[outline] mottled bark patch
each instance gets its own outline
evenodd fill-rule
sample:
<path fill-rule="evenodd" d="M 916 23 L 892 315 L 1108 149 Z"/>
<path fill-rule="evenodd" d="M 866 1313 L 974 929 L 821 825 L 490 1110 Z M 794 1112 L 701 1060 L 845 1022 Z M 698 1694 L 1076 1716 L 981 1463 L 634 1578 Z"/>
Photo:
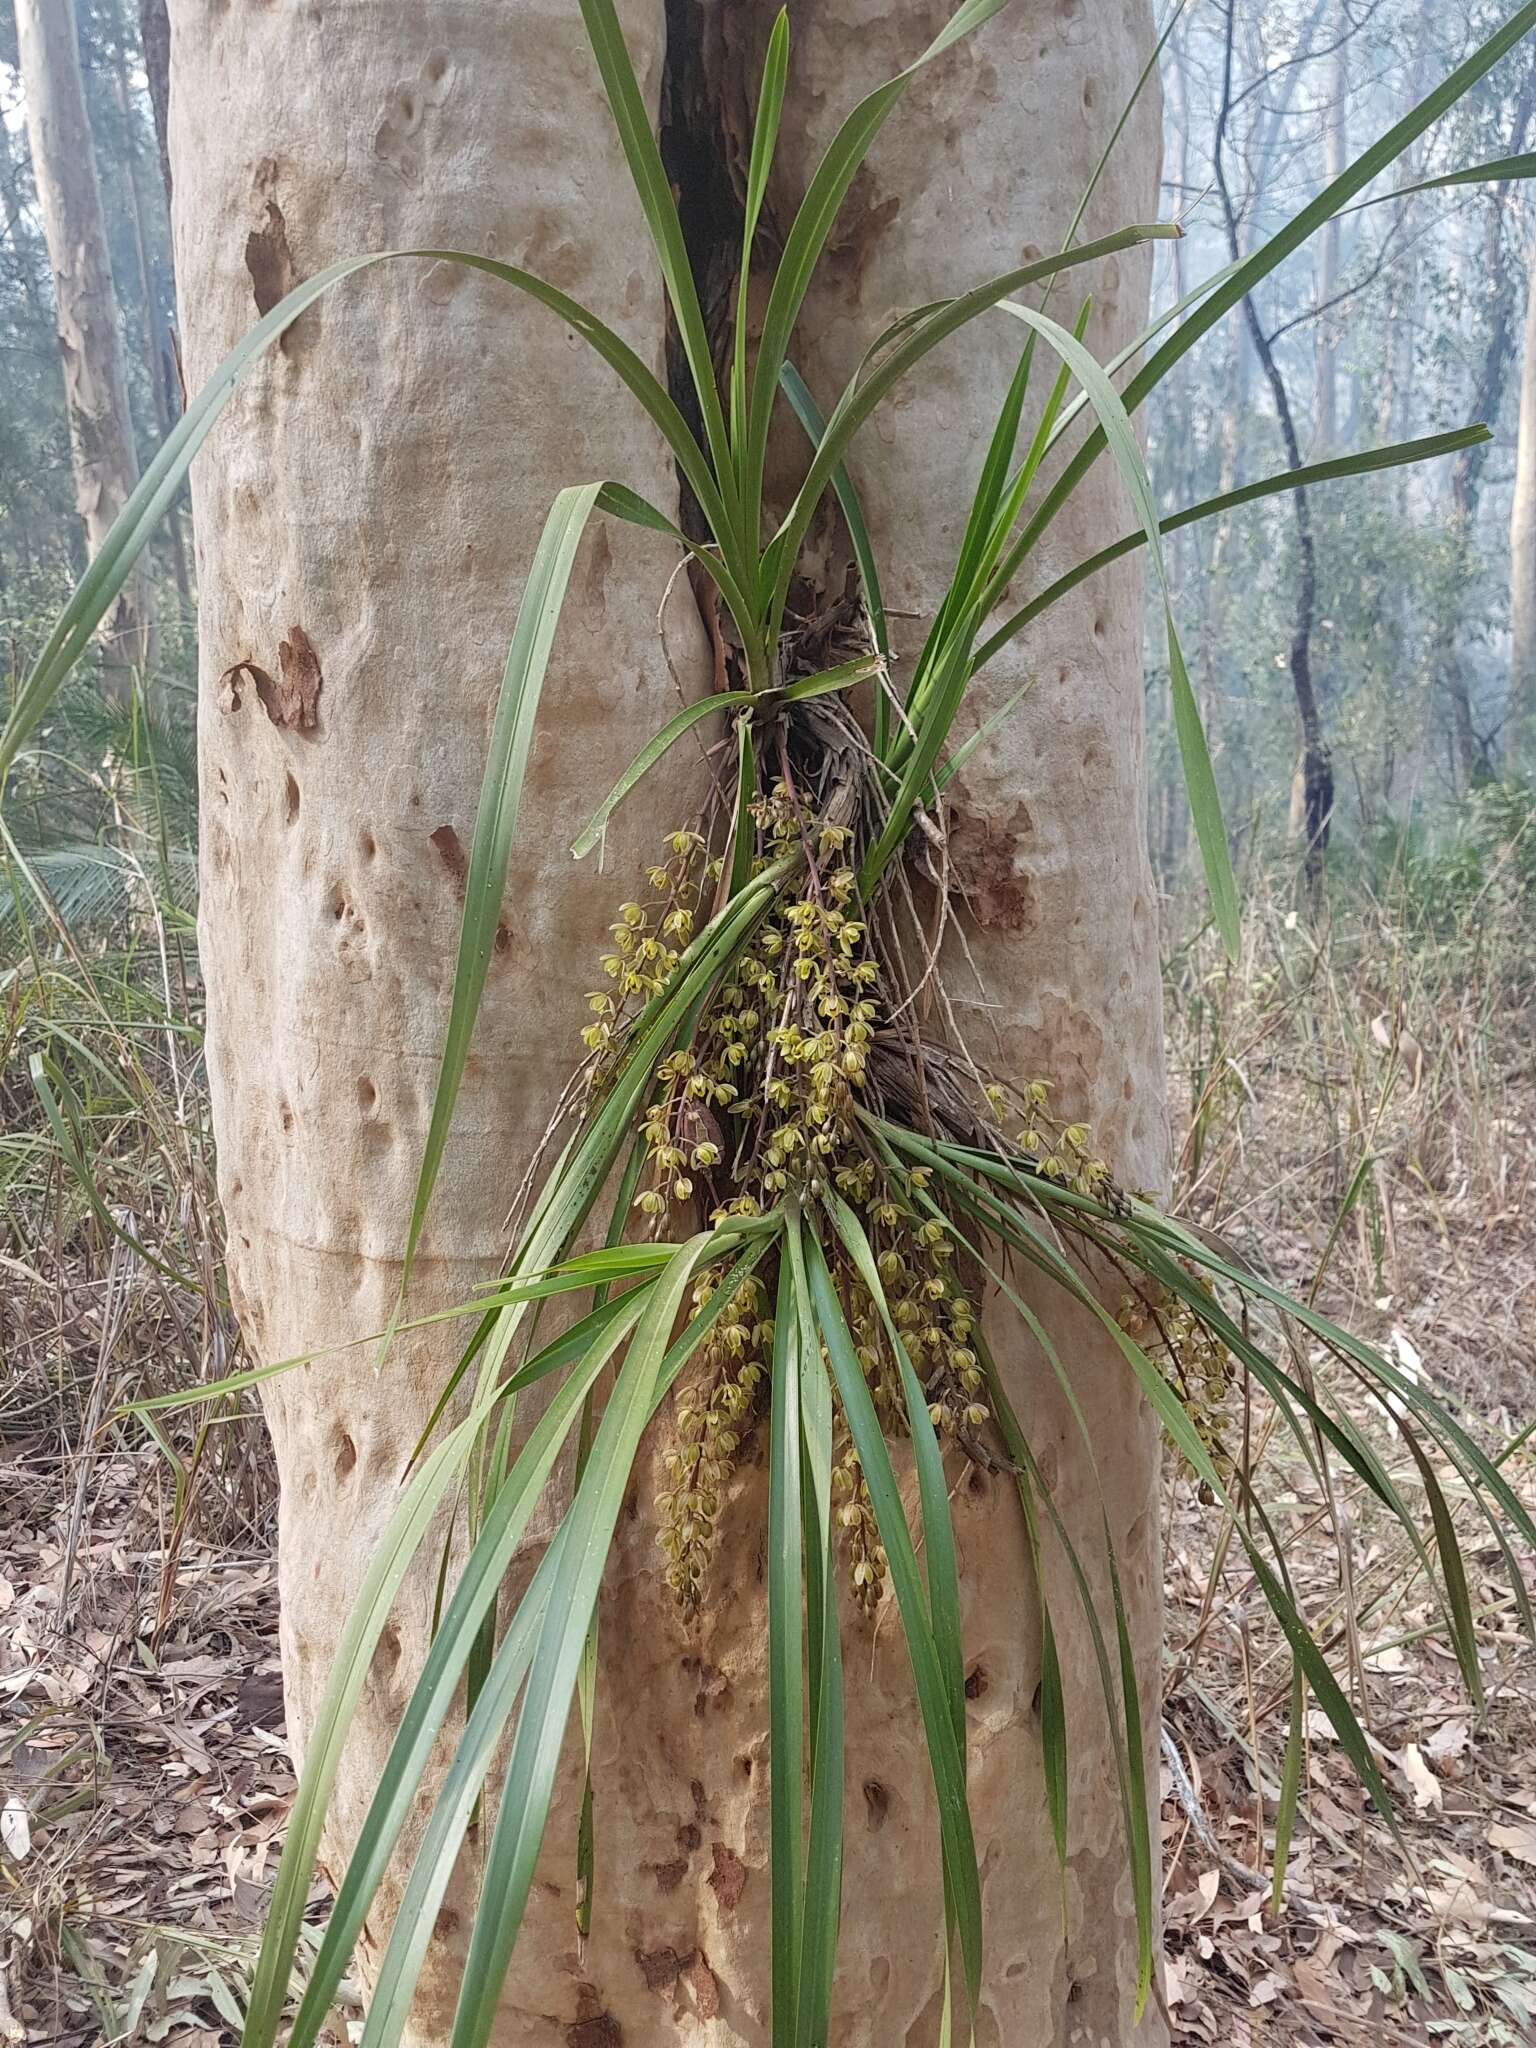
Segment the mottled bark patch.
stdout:
<path fill-rule="evenodd" d="M 253 660 L 243 659 L 228 667 L 219 678 L 221 708 L 227 713 L 238 713 L 242 707 L 241 682 L 249 680 L 270 721 L 279 728 L 310 734 L 318 729 L 318 703 L 324 680 L 317 653 L 302 626 L 290 626 L 289 636 L 278 644 L 279 672 L 277 678 Z M 290 776 L 291 798 L 290 820 L 297 815 L 297 785 Z"/>
<path fill-rule="evenodd" d="M 683 1974 L 693 1996 L 695 2009 L 699 2018 L 708 2021 L 719 2017 L 721 2002 L 717 1981 L 702 1954 L 697 1954 Z"/>
<path fill-rule="evenodd" d="M 449 876 L 456 900 L 462 908 L 465 900 L 468 866 L 468 860 L 456 830 L 451 824 L 444 824 L 433 831 L 429 837 Z M 498 954 L 505 953 L 511 945 L 512 935 L 504 916 L 498 922 L 494 948 Z"/>
<path fill-rule="evenodd" d="M 658 1890 L 663 1894 L 672 1893 L 680 1884 L 688 1869 L 686 1858 L 679 1857 L 665 1862 L 649 1866 L 655 1878 Z"/>
<path fill-rule="evenodd" d="M 565 2029 L 566 2048 L 623 2048 L 623 2031 L 618 2021 L 610 2013 L 604 2012 L 592 2017 L 576 2021 Z"/>
<path fill-rule="evenodd" d="M 949 820 L 949 857 L 956 884 L 971 913 L 983 927 L 1021 933 L 1032 930 L 1038 922 L 1038 905 L 1032 876 L 1019 863 L 1019 847 L 1033 832 L 1033 821 L 1025 803 L 1016 803 L 1006 818 L 994 820 L 956 807 Z"/>
<path fill-rule="evenodd" d="M 713 1867 L 707 1881 L 716 1894 L 722 1911 L 733 1912 L 739 1903 L 746 1884 L 748 1874 L 746 1866 L 736 1854 L 721 1841 L 712 1843 Z"/>
<path fill-rule="evenodd" d="M 693 1951 L 681 1956 L 672 1946 L 664 1946 L 652 1951 L 635 1950 L 635 1959 L 643 1975 L 647 1989 L 663 1993 L 670 1992 L 677 1979 L 692 1959 Z"/>
<path fill-rule="evenodd" d="M 244 254 L 258 314 L 265 317 L 292 288 L 296 278 L 283 212 L 275 198 L 268 197 L 263 203 L 257 225 L 248 233 Z"/>

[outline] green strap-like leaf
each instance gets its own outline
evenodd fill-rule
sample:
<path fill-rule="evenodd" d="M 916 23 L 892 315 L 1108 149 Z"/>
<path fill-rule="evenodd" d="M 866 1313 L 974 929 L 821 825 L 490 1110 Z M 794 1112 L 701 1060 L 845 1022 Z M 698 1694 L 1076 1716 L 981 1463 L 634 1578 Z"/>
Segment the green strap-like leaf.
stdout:
<path fill-rule="evenodd" d="M 746 430 L 748 398 L 747 359 L 752 276 L 755 239 L 774 158 L 787 80 L 789 53 L 788 8 L 780 8 L 769 37 L 753 130 L 743 211 L 742 238 L 732 356 L 730 429 L 733 452 L 739 464 Z"/>
<path fill-rule="evenodd" d="M 804 1887 L 802 1834 L 804 1677 L 802 1568 L 804 1521 L 801 1489 L 800 1347 L 790 1259 L 780 1262 L 771 1379 L 768 1551 L 771 1951 L 771 2027 L 773 2048 L 797 2048 L 797 2003 L 799 1994 Z"/>
<path fill-rule="evenodd" d="M 1536 0 L 1527 0 L 1480 47 L 1258 249 L 1195 289 L 1179 307 L 1190 314 L 1130 379 L 1123 393 L 1126 410 L 1133 413 L 1201 338 L 1291 254 L 1343 209 L 1536 27 Z M 1071 497 L 1106 445 L 1102 428 L 1090 433 L 1063 466 L 1018 542 L 1021 560 Z M 1116 361 L 1129 361 L 1141 345 L 1138 341 Z"/>
<path fill-rule="evenodd" d="M 554 501 L 529 570 L 502 679 L 465 884 L 460 944 L 439 1076 L 412 1207 L 401 1275 L 401 1296 L 406 1289 L 443 1156 L 488 969 L 497 941 L 508 863 L 537 712 L 554 636 L 581 538 L 602 486 L 590 484 L 561 490 Z"/>
<path fill-rule="evenodd" d="M 831 473 L 831 485 L 845 520 L 875 645 L 881 656 L 890 656 L 889 634 L 874 549 L 860 499 L 844 464 L 839 463 Z M 794 365 L 786 360 L 780 371 L 780 385 L 793 413 L 815 449 L 826 432 L 826 422 L 813 397 Z M 874 716 L 874 748 L 881 759 L 885 757 L 889 706 L 884 690 L 876 693 Z"/>
<path fill-rule="evenodd" d="M 638 85 L 613 0 L 580 0 L 582 16 L 637 195 L 655 248 L 689 369 L 728 517 L 724 530 L 716 529 L 716 536 L 727 549 L 735 539 L 755 546 L 756 536 L 742 534 L 737 513 L 738 500 L 729 439 L 716 385 L 709 337 L 677 208 L 652 127 L 651 115 Z"/>
<path fill-rule="evenodd" d="M 670 1335 L 685 1293 L 699 1264 L 712 1249 L 712 1234 L 706 1231 L 689 1242 L 651 1286 L 649 1301 L 603 1413 L 580 1488 L 568 1510 L 560 1562 L 551 1584 L 548 1614 L 533 1655 L 486 1864 L 453 2027 L 453 2048 L 484 2048 L 494 2030 L 499 2001 L 534 1874 L 588 1625 L 636 1450 L 667 1376 L 663 1368 L 675 1357 L 674 1374 L 701 1339 L 698 1319 L 690 1327 L 687 1345 L 669 1349 Z"/>
<path fill-rule="evenodd" d="M 751 384 L 746 444 L 742 458 L 742 501 L 749 506 L 761 503 L 770 425 L 781 372 L 810 281 L 847 192 L 878 133 L 913 78 L 933 59 L 1000 11 L 1008 0 L 966 0 L 922 53 L 897 76 L 869 93 L 846 117 L 816 168 L 786 239 L 768 296 Z"/>
<path fill-rule="evenodd" d="M 1159 520 L 1159 532 L 1164 535 L 1274 495 L 1435 459 L 1489 441 L 1492 432 L 1486 425 L 1474 424 L 1456 430 L 1334 458 L 1268 476 L 1183 509 Z M 976 651 L 972 665 L 978 672 L 1001 648 L 1080 583 L 1146 544 L 1145 530 L 1138 528 L 1080 563 L 1047 586 L 1007 620 Z"/>
<path fill-rule="evenodd" d="M 711 530 L 728 546 L 730 526 L 713 474 L 682 414 L 650 369 L 622 339 L 578 302 L 524 270 L 472 252 L 423 248 L 383 252 L 340 260 L 293 289 L 228 354 L 162 443 L 63 611 L 16 698 L 0 739 L 0 783 L 48 708 L 60 685 L 85 651 L 162 516 L 178 492 L 195 455 L 248 367 L 309 308 L 337 284 L 375 265 L 405 258 L 450 264 L 483 272 L 533 298 L 564 321 L 614 369 L 658 428 L 697 498 Z M 627 518 L 645 502 L 629 492 Z M 746 566 L 738 550 L 729 560 L 734 571 Z"/>
<path fill-rule="evenodd" d="M 1240 940 L 1240 911 L 1217 787 L 1202 723 L 1188 674 L 1173 615 L 1171 590 L 1162 553 L 1157 510 L 1139 443 L 1123 403 L 1103 367 L 1073 335 L 1047 316 L 1019 303 L 1007 302 L 1002 309 L 1025 322 L 1054 349 L 1087 394 L 1146 537 L 1161 597 L 1166 627 L 1174 716 L 1188 796 L 1216 922 L 1231 958 L 1237 958 Z"/>
<path fill-rule="evenodd" d="M 904 327 L 903 338 L 884 358 L 846 389 L 833 412 L 810 467 L 772 544 L 773 584 L 763 614 L 766 629 L 775 633 L 782 616 L 799 549 L 825 489 L 858 429 L 909 370 L 943 340 L 1016 291 L 1054 275 L 1155 240 L 1179 239 L 1180 229 L 1163 223 L 1129 227 L 1054 257 L 1043 258 L 994 277 L 961 296 L 938 305 Z"/>
<path fill-rule="evenodd" d="M 820 1335 L 827 1352 L 888 1561 L 914 1677 L 938 1807 L 947 1906 L 952 1906 L 963 1958 L 968 2001 L 973 2015 L 978 2008 L 982 1967 L 982 1924 L 979 1875 L 966 1792 L 963 1742 L 957 1736 L 948 1682 L 930 1621 L 927 1598 L 886 1444 L 825 1259 L 813 1234 L 804 1243 L 809 1285 Z"/>
<path fill-rule="evenodd" d="M 597 845 L 609 817 L 640 780 L 666 754 L 675 743 L 711 715 L 750 705 L 753 699 L 749 692 L 727 691 L 709 695 L 685 706 L 654 734 L 639 751 L 572 845 L 572 855 L 581 859 Z"/>
<path fill-rule="evenodd" d="M 639 1288 L 623 1298 L 622 1313 L 611 1318 L 535 1424 L 488 1512 L 407 1702 L 334 1905 L 292 2031 L 289 2048 L 308 2048 L 326 2023 L 336 1991 L 412 1805 L 472 1647 L 496 1599 L 532 1513 L 592 1385 L 639 1320 L 647 1302 L 647 1291 Z"/>

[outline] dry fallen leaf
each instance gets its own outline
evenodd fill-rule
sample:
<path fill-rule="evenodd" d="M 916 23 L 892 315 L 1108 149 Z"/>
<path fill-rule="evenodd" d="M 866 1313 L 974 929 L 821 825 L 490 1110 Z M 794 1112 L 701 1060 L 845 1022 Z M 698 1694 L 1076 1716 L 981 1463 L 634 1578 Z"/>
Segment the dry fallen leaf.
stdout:
<path fill-rule="evenodd" d="M 1409 1742 L 1400 1756 L 1399 1763 L 1411 1791 L 1415 1808 L 1420 1811 L 1440 1808 L 1443 1800 L 1443 1791 L 1440 1782 L 1426 1762 L 1422 1752 L 1417 1744 Z"/>
<path fill-rule="evenodd" d="M 31 1847 L 30 1823 L 26 1804 L 14 1793 L 8 1796 L 0 1813 L 0 1842 L 13 1859 L 20 1863 L 29 1855 Z"/>
<path fill-rule="evenodd" d="M 1536 1865 L 1536 1821 L 1510 1824 L 1495 1824 L 1489 1830 L 1488 1838 L 1490 1845 L 1528 1864 Z"/>

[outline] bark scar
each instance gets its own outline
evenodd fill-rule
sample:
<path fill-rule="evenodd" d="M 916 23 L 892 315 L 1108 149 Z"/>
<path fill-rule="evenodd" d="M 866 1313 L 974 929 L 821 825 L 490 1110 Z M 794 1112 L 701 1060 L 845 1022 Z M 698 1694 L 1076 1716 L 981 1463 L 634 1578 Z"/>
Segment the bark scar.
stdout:
<path fill-rule="evenodd" d="M 275 680 L 269 671 L 250 659 L 242 659 L 225 670 L 219 679 L 221 707 L 230 714 L 242 708 L 241 680 L 249 680 L 273 726 L 310 734 L 318 729 L 318 701 L 324 680 L 317 652 L 304 629 L 294 624 L 278 646 L 279 676 Z"/>

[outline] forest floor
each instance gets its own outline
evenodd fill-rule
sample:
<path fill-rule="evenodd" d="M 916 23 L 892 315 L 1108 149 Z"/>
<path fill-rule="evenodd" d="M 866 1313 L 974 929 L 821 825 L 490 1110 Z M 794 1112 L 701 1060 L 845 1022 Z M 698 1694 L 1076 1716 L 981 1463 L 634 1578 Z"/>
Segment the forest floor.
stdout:
<path fill-rule="evenodd" d="M 0 1334 L 8 1370 L 0 1458 L 0 2041 L 219 2048 L 236 2040 L 294 1781 L 282 1733 L 270 1472 L 259 1431 L 239 1421 L 178 1438 L 173 1462 L 142 1432 L 99 1432 L 133 1357 L 156 1357 L 187 1341 L 183 1309 L 150 1274 L 54 1244 L 27 1258 L 0 1256 Z M 1309 1711 L 1305 1795 L 1280 1912 L 1269 1912 L 1267 1878 L 1289 1693 L 1289 1663 L 1235 1546 L 1172 1468 L 1167 1479 L 1165 1750 L 1162 1819 L 1166 1945 L 1159 1989 L 1179 2043 L 1510 2044 L 1536 2039 L 1536 1653 L 1522 1636 L 1502 1557 L 1453 1494 L 1483 1621 L 1484 1721 L 1469 1706 L 1409 1549 L 1343 1486 L 1329 1511 L 1300 1459 L 1272 1443 L 1269 1492 L 1304 1611 L 1352 1652 L 1371 1743 L 1396 1799 L 1401 1844 L 1367 1807 L 1323 1717 Z M 1224 1093 L 1177 999 L 1170 1004 L 1177 1126 L 1191 1130 L 1181 1172 L 1188 1207 L 1302 1292 L 1324 1271 L 1319 1303 L 1410 1371 L 1431 1375 L 1481 1442 L 1508 1442 L 1528 1415 L 1536 1321 L 1536 1125 L 1526 1016 L 1481 1073 L 1476 1103 L 1420 1058 L 1372 1098 L 1368 1173 L 1339 1156 L 1340 1113 L 1319 1145 L 1315 1085 L 1333 1060 L 1347 1095 L 1353 1053 L 1229 1017 Z M 1389 1417 L 1377 1415 L 1374 1440 L 1401 1485 L 1415 1476 Z M 1520 1445 L 1504 1467 L 1522 1497 L 1536 1501 L 1536 1454 Z M 1348 1528 L 1352 1599 L 1341 1599 L 1337 1525 Z M 334 2036 L 343 2045 L 361 2010 L 345 1986 Z M 1419 1053 L 1455 1019 L 1417 1017 Z M 1340 1229 L 1339 1175 L 1355 1190 Z"/>

